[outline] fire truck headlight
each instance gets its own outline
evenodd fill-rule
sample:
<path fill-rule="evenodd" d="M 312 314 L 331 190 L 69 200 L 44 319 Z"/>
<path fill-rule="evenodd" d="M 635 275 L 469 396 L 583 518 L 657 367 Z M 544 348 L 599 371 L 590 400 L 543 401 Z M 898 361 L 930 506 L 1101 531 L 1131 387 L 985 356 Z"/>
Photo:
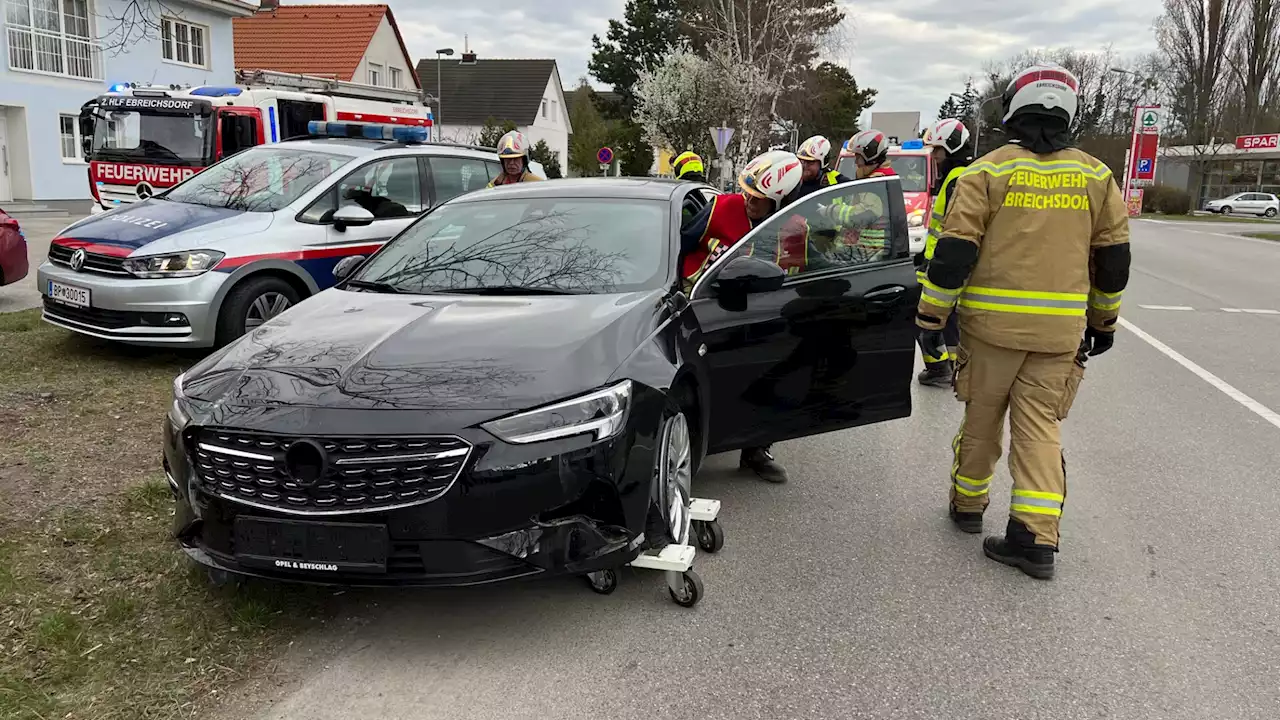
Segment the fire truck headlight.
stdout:
<path fill-rule="evenodd" d="M 124 268 L 134 276 L 142 278 L 170 278 L 191 277 L 203 274 L 217 265 L 224 258 L 224 253 L 212 250 L 192 250 L 170 254 L 130 258 L 124 261 Z"/>
<path fill-rule="evenodd" d="M 910 227 L 919 227 L 923 225 L 924 214 L 923 210 L 916 210 L 909 214 L 908 222 Z"/>

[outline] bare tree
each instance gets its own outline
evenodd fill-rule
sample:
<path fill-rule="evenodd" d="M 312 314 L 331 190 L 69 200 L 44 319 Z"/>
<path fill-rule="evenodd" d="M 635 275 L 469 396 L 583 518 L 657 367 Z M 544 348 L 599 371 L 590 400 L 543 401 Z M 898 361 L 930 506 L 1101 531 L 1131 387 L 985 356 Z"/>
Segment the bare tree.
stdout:
<path fill-rule="evenodd" d="M 98 29 L 102 32 L 98 39 L 104 50 L 116 55 L 128 52 L 142 42 L 163 38 L 163 17 L 167 16 L 180 18 L 185 15 L 181 6 L 172 6 L 161 0 L 128 0 L 122 6 L 107 3 L 105 11 L 99 16 Z"/>
<path fill-rule="evenodd" d="M 708 128 L 736 120 L 743 105 L 751 100 L 743 95 L 741 85 L 726 80 L 716 64 L 690 52 L 678 51 L 667 57 L 654 71 L 642 71 L 633 91 L 636 101 L 635 120 L 643 128 L 650 142 L 677 152 L 692 150 L 707 158 L 715 153 Z"/>
<path fill-rule="evenodd" d="M 1280 72 L 1280 0 L 1243 0 L 1245 16 L 1232 47 L 1229 66 L 1240 92 L 1238 99 L 1241 106 L 1238 129 L 1245 133 L 1257 132 L 1266 109 L 1275 103 L 1277 92 L 1277 76 Z"/>

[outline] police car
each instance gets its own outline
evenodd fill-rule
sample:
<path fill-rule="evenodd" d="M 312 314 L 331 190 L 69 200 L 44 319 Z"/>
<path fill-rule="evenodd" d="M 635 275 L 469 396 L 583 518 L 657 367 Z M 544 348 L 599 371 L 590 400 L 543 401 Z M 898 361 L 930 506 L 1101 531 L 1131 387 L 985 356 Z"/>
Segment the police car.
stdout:
<path fill-rule="evenodd" d="M 403 126 L 315 121 L 310 124 L 307 138 L 251 148 L 229 157 L 157 196 L 75 222 L 52 241 L 48 258 L 37 271 L 45 322 L 83 334 L 137 345 L 207 347 L 225 344 L 334 283 L 334 267 L 345 257 L 371 254 L 429 209 L 455 196 L 484 187 L 501 172 L 500 160 L 491 148 L 426 143 L 426 129 Z"/>

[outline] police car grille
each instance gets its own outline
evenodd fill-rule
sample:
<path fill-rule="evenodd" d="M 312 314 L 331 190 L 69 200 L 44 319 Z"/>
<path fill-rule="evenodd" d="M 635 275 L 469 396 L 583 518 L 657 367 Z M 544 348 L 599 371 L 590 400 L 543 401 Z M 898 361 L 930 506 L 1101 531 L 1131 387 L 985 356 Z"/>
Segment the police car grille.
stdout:
<path fill-rule="evenodd" d="M 122 275 L 129 274 L 124 269 L 124 258 L 102 254 L 86 252 L 85 263 L 81 271 L 105 274 Z M 48 259 L 55 264 L 70 267 L 70 260 L 75 249 L 59 245 L 50 245 Z"/>
<path fill-rule="evenodd" d="M 359 437 L 308 437 L 258 433 L 202 427 L 189 436 L 189 449 L 200 488 L 209 494 L 233 501 L 294 514 L 339 514 L 377 511 L 429 502 L 444 495 L 459 476 L 470 454 L 471 444 L 455 436 L 426 436 L 383 438 Z M 290 447 L 299 440 L 312 440 L 323 449 L 327 463 L 322 475 L 305 487 L 291 476 L 285 457 Z"/>

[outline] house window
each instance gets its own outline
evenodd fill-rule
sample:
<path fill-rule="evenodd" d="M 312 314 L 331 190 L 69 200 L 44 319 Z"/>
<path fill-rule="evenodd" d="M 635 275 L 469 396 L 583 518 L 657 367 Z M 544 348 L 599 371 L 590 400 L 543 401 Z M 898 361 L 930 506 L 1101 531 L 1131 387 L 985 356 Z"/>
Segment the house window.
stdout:
<path fill-rule="evenodd" d="M 548 115 L 547 108 L 547 102 L 544 98 L 541 102 L 541 116 L 546 119 Z"/>
<path fill-rule="evenodd" d="M 403 87 L 402 82 L 402 70 L 399 68 L 392 67 L 388 68 L 389 74 L 390 87 L 399 89 Z"/>
<path fill-rule="evenodd" d="M 61 147 L 61 156 L 64 162 L 78 162 L 82 160 L 81 151 L 81 138 L 79 130 L 78 118 L 76 115 L 60 114 L 59 118 Z"/>
<path fill-rule="evenodd" d="M 551 102 L 551 119 L 553 124 L 558 116 L 557 109 L 557 103 L 554 99 Z"/>
<path fill-rule="evenodd" d="M 91 80 L 101 80 L 101 47 L 93 38 L 90 20 L 90 0 L 5 0 L 5 23 L 7 27 L 7 40 L 9 68 L 13 70 L 33 72 Z"/>
<path fill-rule="evenodd" d="M 383 69 L 381 65 L 370 63 L 369 66 L 369 85 L 380 86 L 382 83 L 382 77 Z"/>
<path fill-rule="evenodd" d="M 162 19 L 161 28 L 162 54 L 165 61 L 205 68 L 207 29 L 202 26 L 167 17 Z"/>

